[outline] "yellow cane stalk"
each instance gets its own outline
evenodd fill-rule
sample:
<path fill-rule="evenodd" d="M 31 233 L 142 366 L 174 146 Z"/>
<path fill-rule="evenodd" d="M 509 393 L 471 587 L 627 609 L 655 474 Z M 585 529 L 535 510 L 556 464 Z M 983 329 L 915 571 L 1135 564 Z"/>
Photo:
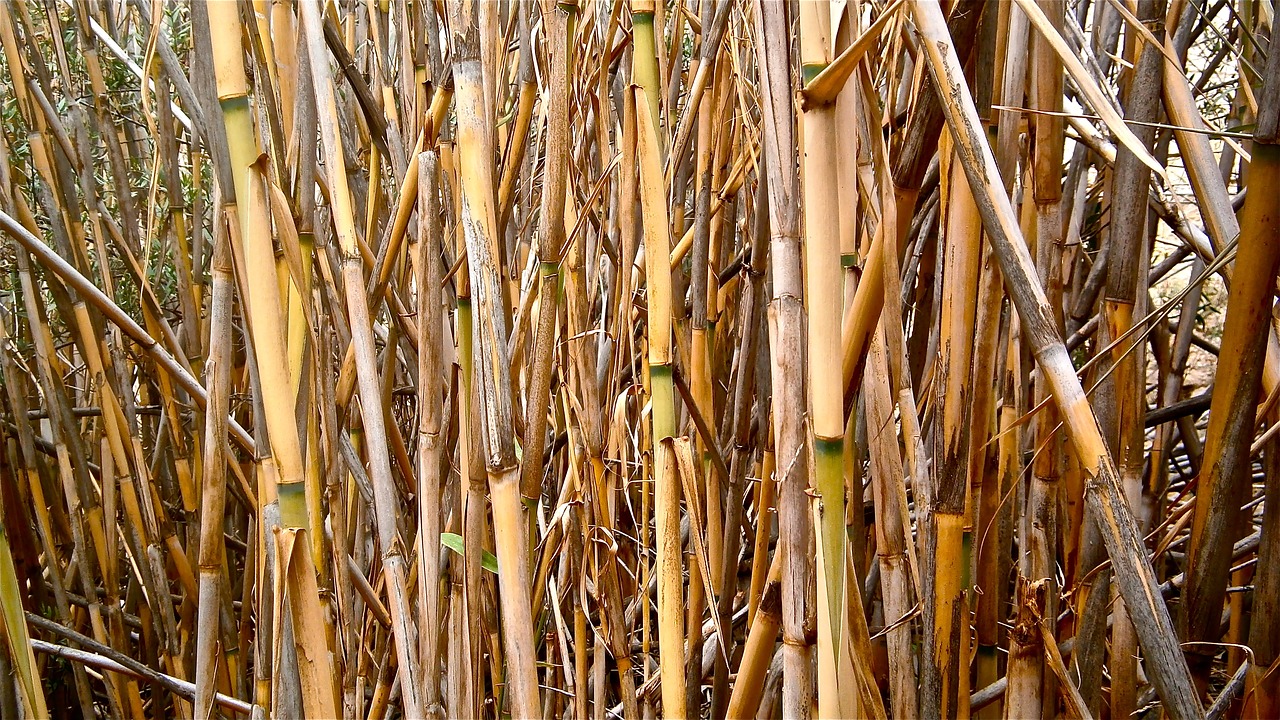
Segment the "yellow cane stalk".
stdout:
<path fill-rule="evenodd" d="M 664 716 L 682 717 L 686 716 L 682 560 L 679 511 L 681 490 L 670 440 L 676 432 L 671 339 L 672 329 L 670 268 L 667 260 L 670 250 L 670 233 L 657 132 L 651 116 L 641 110 L 650 101 L 644 88 L 638 86 L 635 93 L 638 135 L 638 153 L 645 248 L 648 308 L 647 318 L 648 360 L 651 386 L 650 405 L 652 420 L 657 548 L 659 642 Z"/>
<path fill-rule="evenodd" d="M 819 714 L 823 717 L 847 716 L 853 708 L 841 706 L 841 694 L 836 691 L 844 604 L 845 510 L 843 467 L 844 418 L 840 358 L 840 310 L 843 299 L 836 153 L 836 107 L 832 103 L 806 107 L 803 116 L 803 150 L 802 161 L 805 241 L 806 307 L 809 316 L 808 347 L 813 453 L 816 491 L 812 509 L 818 533 L 819 576 L 818 621 Z M 829 4 L 821 1 L 801 4 L 801 70 L 806 83 L 822 72 L 830 62 L 831 30 Z M 846 693 L 842 696 L 851 699 L 857 695 Z"/>
<path fill-rule="evenodd" d="M 516 457 L 511 398 L 511 380 L 507 352 L 507 331 L 499 286 L 496 200 L 490 126 L 481 65 L 480 16 L 478 4 L 463 0 L 449 5 L 451 31 L 455 44 L 453 66 L 459 124 L 457 130 L 461 192 L 461 226 L 465 237 L 468 267 L 476 309 L 475 349 L 477 390 L 484 419 L 480 426 L 487 444 L 485 464 L 489 482 L 500 576 L 500 590 L 507 668 L 506 672 L 507 692 L 513 716 L 534 718 L 541 713 L 530 597 L 527 538 L 521 500 L 519 463 Z"/>
<path fill-rule="evenodd" d="M 230 153 L 240 227 L 241 252 L 248 281 L 248 313 L 263 392 L 262 402 L 271 442 L 271 454 L 278 469 L 279 521 L 290 531 L 306 536 L 310 521 L 305 495 L 305 478 L 294 405 L 283 319 L 265 192 L 254 168 L 259 154 L 245 78 L 238 7 L 231 3 L 212 3 L 207 6 L 214 50 L 214 69 Z M 305 632 L 322 613 L 319 595 L 313 592 L 292 601 L 299 654 L 310 659 L 298 665 L 304 686 L 304 708 L 309 717 L 336 716 L 337 708 L 329 650 L 323 633 Z M 294 570 L 288 582 L 299 587 L 315 587 L 315 568 L 308 556 L 305 562 L 282 563 L 282 571 Z"/>

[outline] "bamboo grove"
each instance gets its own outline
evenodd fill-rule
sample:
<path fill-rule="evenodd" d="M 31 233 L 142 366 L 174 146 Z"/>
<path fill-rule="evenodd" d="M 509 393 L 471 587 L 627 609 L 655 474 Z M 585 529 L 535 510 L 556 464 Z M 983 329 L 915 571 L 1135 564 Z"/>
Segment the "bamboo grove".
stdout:
<path fill-rule="evenodd" d="M 1280 329 L 1272 306 L 1280 263 L 1280 69 L 1270 0 L 4 0 L 0 11 L 0 718 L 786 718 L 1277 717 L 1280 713 Z"/>

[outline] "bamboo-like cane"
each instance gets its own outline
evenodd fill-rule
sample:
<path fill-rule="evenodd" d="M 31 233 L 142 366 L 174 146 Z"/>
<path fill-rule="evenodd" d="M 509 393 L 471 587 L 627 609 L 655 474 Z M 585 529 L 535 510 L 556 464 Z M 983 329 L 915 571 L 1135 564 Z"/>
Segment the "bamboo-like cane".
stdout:
<path fill-rule="evenodd" d="M 343 143 L 340 137 L 327 57 L 323 49 L 323 22 L 318 4 L 312 0 L 304 0 L 301 6 L 302 28 L 306 38 L 323 148 L 329 160 L 326 167 L 330 190 L 329 199 L 342 259 L 342 276 L 354 349 L 362 411 L 362 419 L 368 441 L 378 539 L 388 595 L 405 715 L 418 718 L 423 713 L 420 693 L 416 621 L 407 601 L 405 550 L 396 530 L 395 490 L 391 472 L 385 419 L 380 409 L 381 390 L 377 371 L 361 255 L 358 250 L 350 193 L 343 167 Z"/>
<path fill-rule="evenodd" d="M 1034 273 L 1033 266 L 1000 181 L 998 173 L 951 42 L 940 8 L 935 0 L 918 0 L 912 7 L 934 81 L 948 90 L 943 107 L 985 228 L 996 249 L 1006 283 L 1022 323 L 1023 329 L 1065 422 L 1083 469 L 1089 476 L 1087 500 L 1104 524 L 1104 537 L 1124 597 L 1133 617 L 1152 680 L 1172 717 L 1195 717 L 1202 713 L 1166 609 L 1155 590 L 1155 576 L 1142 545 L 1134 517 L 1123 494 L 1116 469 L 1066 351 L 1052 324 L 1052 313 Z"/>
<path fill-rule="evenodd" d="M 681 491 L 670 441 L 676 431 L 672 373 L 670 272 L 667 260 L 670 244 L 670 234 L 656 127 L 643 109 L 651 102 L 644 88 L 636 86 L 637 144 L 644 232 L 648 306 L 647 328 L 654 460 L 656 556 L 658 584 L 658 628 L 664 717 L 685 717 L 687 712 L 684 659 L 684 611 L 679 509 Z"/>
<path fill-rule="evenodd" d="M 1034 625 L 1057 616 L 1056 558 L 1061 526 L 1063 438 L 1057 431 L 1058 409 L 1050 405 L 1037 416 L 1035 427 L 1036 446 L 1020 532 L 1029 547 L 1020 559 L 1017 603 L 1022 631 L 1011 636 L 1009 705 L 1006 714 L 1050 713 L 1058 706 L 1053 677 L 1048 671 L 1039 628 Z M 1062 308 L 1062 277 L 1061 164 L 1063 140 L 1062 119 L 1052 114 L 1035 116 L 1035 153 L 1027 173 L 1032 182 L 1032 204 L 1024 204 L 1025 227 L 1030 224 L 1034 232 L 1037 269 L 1050 307 Z M 1034 36 L 1032 44 L 1034 78 L 1032 100 L 1037 108 L 1054 114 L 1061 109 L 1062 66 L 1042 36 Z M 1039 6 L 1054 28 L 1062 27 L 1064 6 L 1053 0 L 1047 0 Z M 1050 395 L 1043 383 L 1036 383 L 1034 399 L 1038 402 Z M 1062 332 L 1061 311 L 1053 317 L 1055 330 Z M 1027 595 L 1034 588 L 1038 596 Z"/>
<path fill-rule="evenodd" d="M 805 406 L 804 353 L 799 198 L 794 120 L 791 102 L 793 95 L 790 66 L 790 36 L 784 5 L 761 0 L 755 4 L 755 37 L 759 48 L 765 167 L 768 189 L 772 294 L 768 309 L 775 449 L 778 481 L 779 550 L 785 564 L 782 571 L 782 617 L 784 678 L 782 700 L 784 717 L 808 717 L 813 690 L 810 678 L 811 650 L 804 626 L 808 607 L 811 566 L 812 516 L 805 493 L 808 475 L 803 423 L 797 412 Z"/>
<path fill-rule="evenodd" d="M 230 152 L 243 255 L 248 278 L 250 323 L 259 371 L 265 391 L 262 400 L 271 440 L 271 453 L 279 470 L 279 520 L 289 529 L 310 527 L 308 508 L 304 498 L 304 471 L 297 425 L 293 410 L 279 290 L 274 271 L 274 254 L 266 223 L 265 194 L 253 167 L 258 154 L 245 78 L 240 38 L 241 23 L 236 5 L 214 4 L 208 7 L 214 50 L 214 66 Z M 294 632 L 300 654 L 304 651 L 310 662 L 298 664 L 305 688 L 304 703 L 307 716 L 320 717 L 336 715 L 337 702 L 332 693 L 335 685 L 325 636 L 305 632 L 321 613 L 318 595 L 310 593 L 304 597 L 292 597 Z M 308 562 L 282 562 L 283 570 L 292 569 L 294 576 L 286 578 L 291 588 L 300 589 L 315 585 L 315 568 Z"/>
<path fill-rule="evenodd" d="M 545 162 L 540 229 L 538 294 L 540 301 L 530 373 L 529 398 L 526 408 L 526 453 L 521 465 L 521 491 L 527 503 L 540 494 L 544 460 L 547 408 L 550 389 L 552 357 L 555 351 L 555 331 L 561 281 L 560 271 L 566 233 L 564 211 L 569 155 L 569 106 L 572 33 L 576 4 L 558 3 L 546 19 L 548 36 L 554 38 L 554 44 L 550 49 L 550 97 L 547 111 L 548 129 L 545 144 Z"/>
<path fill-rule="evenodd" d="M 1086 704 L 1091 708 L 1100 708 L 1103 687 L 1102 668 L 1105 650 L 1106 615 L 1110 607 L 1112 596 L 1110 589 L 1112 572 L 1103 565 L 1106 553 L 1099 524 L 1093 521 L 1086 507 L 1078 541 L 1077 579 L 1073 599 L 1079 619 L 1077 623 L 1077 636 L 1080 640 L 1078 650 L 1072 655 L 1071 663 Z M 1117 41 L 1119 19 L 1112 6 L 1108 5 L 1100 14 L 1098 24 L 1101 30 L 1095 37 L 1096 46 L 1089 52 L 1099 52 L 1109 63 Z M 1085 302 L 1083 297 L 1077 298 L 1078 315 L 1092 313 L 1096 294 Z M 1108 257 L 1094 267 L 1098 289 L 1106 278 L 1105 268 L 1109 263 Z M 1091 278 L 1086 278 L 1084 285 L 1089 288 Z M 1102 247 L 1109 254 L 1110 243 Z M 1018 13 L 1019 17 L 1025 18 L 1024 13 Z"/>
<path fill-rule="evenodd" d="M 0 617 L 3 621 L 5 650 L 16 672 L 23 713 L 39 719 L 49 718 L 49 714 L 40 670 L 36 663 L 23 611 L 19 582 L 15 569 L 7 532 L 0 527 Z M 0 459 L 5 474 L 11 471 L 5 459 Z"/>
<path fill-rule="evenodd" d="M 878 521 L 876 525 L 876 550 L 882 575 L 888 654 L 890 663 L 889 688 L 893 717 L 910 717 L 918 713 L 916 675 L 911 671 L 912 663 L 903 664 L 902 660 L 911 658 L 911 639 L 912 585 L 909 574 L 907 501 L 902 481 L 905 477 L 897 438 L 890 425 L 893 403 L 889 382 L 889 368 L 881 330 L 872 337 L 863 387 L 865 392 L 868 439 L 872 468 L 872 488 Z"/>
<path fill-rule="evenodd" d="M 727 708 L 725 717 L 735 720 L 756 717 L 764 687 L 764 679 L 774 656 L 774 650 L 781 620 L 780 589 L 781 563 L 776 555 L 762 592 L 758 610 L 751 623 L 734 687 Z"/>
<path fill-rule="evenodd" d="M 1204 123 L 1195 107 L 1191 87 L 1186 77 L 1170 62 L 1163 62 L 1163 105 L 1175 129 L 1174 134 L 1212 246 L 1220 251 L 1239 235 L 1240 225 L 1207 135 L 1193 130 L 1204 127 Z M 1262 379 L 1264 391 L 1270 393 L 1280 381 L 1280 343 L 1276 338 L 1276 332 L 1274 327 L 1267 332 L 1270 336 L 1267 346 Z M 1166 38 L 1166 53 L 1175 52 L 1173 38 Z M 1231 268 L 1223 268 L 1223 278 L 1229 277 Z"/>
<path fill-rule="evenodd" d="M 219 638 L 219 606 L 221 601 L 224 552 L 222 533 L 226 494 L 226 475 L 225 428 L 230 380 L 230 330 L 232 290 L 228 233 L 216 233 L 219 238 L 213 257 L 214 279 L 209 323 L 210 331 L 209 357 L 205 364 L 210 401 L 206 409 L 204 448 L 203 487 L 201 506 L 201 536 L 199 555 L 199 592 L 196 648 L 195 717 L 206 717 L 213 707 L 218 658 L 217 645 Z"/>
<path fill-rule="evenodd" d="M 652 126 L 659 138 L 659 145 L 661 148 L 661 119 L 660 108 L 661 90 L 659 86 L 657 51 L 655 47 L 655 14 L 658 10 L 656 0 L 631 0 L 634 52 L 632 62 L 632 82 L 645 90 L 647 101 L 643 107 L 648 109 Z"/>
<path fill-rule="evenodd" d="M 440 172 L 438 152 L 425 151 L 418 156 L 419 187 L 418 287 L 419 351 L 419 421 L 418 454 L 419 488 L 418 494 L 420 534 L 418 542 L 421 657 L 424 712 L 434 713 L 442 698 L 438 668 L 440 659 L 440 563 L 441 491 L 446 447 L 443 363 L 443 324 L 441 295 L 443 235 L 439 210 Z"/>
<path fill-rule="evenodd" d="M 1117 148 L 1112 197 L 1108 273 L 1104 310 L 1109 338 L 1121 338 L 1133 328 L 1135 309 L 1140 317 L 1147 293 L 1143 259 L 1148 257 L 1147 188 L 1151 173 L 1126 146 Z M 1112 352 L 1114 363 L 1111 367 L 1113 432 L 1109 438 L 1130 504 L 1141 511 L 1151 504 L 1142 500 L 1142 475 L 1145 456 L 1141 416 L 1145 407 L 1145 378 L 1146 356 L 1139 341 L 1137 348 L 1123 344 Z M 1158 119 L 1163 57 L 1159 46 L 1145 41 L 1137 52 L 1125 99 L 1125 117 L 1141 123 L 1150 123 Z M 1129 715 L 1136 709 L 1137 667 L 1132 624 L 1126 612 L 1114 612 L 1111 707 L 1113 712 Z M 1163 34 L 1164 2 L 1147 0 L 1140 4 L 1138 12 L 1155 32 Z M 1155 142 L 1155 129 L 1145 124 L 1134 129 L 1134 134 L 1149 149 Z M 1144 531 L 1149 529 L 1150 521 L 1140 516 L 1137 521 Z"/>
<path fill-rule="evenodd" d="M 753 416 L 758 420 L 768 421 L 763 403 L 752 414 L 750 396 L 755 392 L 757 369 L 756 363 L 763 296 L 763 272 L 759 268 L 767 259 L 766 228 L 756 227 L 753 232 L 750 249 L 753 264 L 748 272 L 750 283 L 744 290 L 739 309 L 741 331 L 732 412 L 734 416 L 733 437 L 734 447 L 728 483 L 718 614 L 720 627 L 731 627 L 734 596 L 737 582 L 738 570 L 739 537 L 744 520 L 743 504 L 747 474 L 752 464 L 751 423 Z M 731 693 L 727 698 L 729 659 L 725 658 L 716 678 L 712 709 L 712 716 L 727 714 Z M 768 533 L 767 516 L 762 516 L 763 522 L 756 527 L 757 535 Z M 761 203 L 757 208 L 756 219 L 761 222 L 764 217 Z M 753 553 L 753 582 L 756 559 Z"/>
<path fill-rule="evenodd" d="M 805 245 L 806 309 L 809 318 L 808 347 L 811 416 L 815 482 L 814 521 L 818 531 L 818 552 L 823 561 L 818 584 L 818 699 L 820 716 L 833 717 L 857 714 L 852 707 L 841 707 L 841 695 L 836 693 L 844 602 L 845 506 L 843 471 L 844 417 L 839 363 L 839 314 L 843 275 L 840 264 L 839 211 L 835 147 L 836 117 L 834 105 L 809 105 L 803 113 L 803 151 L 802 156 Z M 815 2 L 801 5 L 801 68 L 806 82 L 820 74 L 830 61 L 832 32 L 830 8 L 827 3 Z M 842 696 L 851 699 L 857 696 L 846 693 Z"/>
<path fill-rule="evenodd" d="M 968 708 L 963 699 L 969 695 L 968 669 L 971 651 L 968 618 L 972 539 L 970 494 L 968 477 L 971 394 L 967 387 L 971 371 L 972 338 L 976 312 L 979 261 L 981 257 L 981 225 L 968 183 L 954 159 L 949 141 L 944 139 L 938 151 L 942 154 L 940 205 L 943 209 L 944 253 L 939 335 L 940 356 L 935 381 L 941 385 L 940 422 L 935 422 L 933 442 L 934 474 L 931 516 L 933 525 L 923 530 L 931 535 L 929 553 L 935 560 L 932 602 L 932 662 L 926 661 L 923 671 L 926 683 L 933 682 L 938 689 L 938 713 L 943 717 L 966 717 Z"/>
<path fill-rule="evenodd" d="M 476 301 L 476 384 L 483 419 L 480 425 L 487 448 L 484 457 L 492 503 L 500 577 L 507 688 L 512 714 L 519 717 L 535 717 L 541 714 L 528 580 L 528 550 L 520 493 L 519 467 L 515 451 L 505 317 L 498 283 L 495 190 L 482 84 L 477 6 L 472 2 L 456 2 L 449 4 L 449 17 L 455 48 L 453 63 L 457 106 L 459 110 L 458 142 L 460 151 L 461 207 L 460 225 L 465 238 L 472 291 Z"/>
<path fill-rule="evenodd" d="M 1215 386 L 1197 495 L 1199 499 L 1193 515 L 1182 623 L 1189 641 L 1203 641 L 1218 634 L 1229 566 L 1221 561 L 1223 549 L 1236 540 L 1239 509 L 1249 482 L 1248 435 L 1252 432 L 1267 337 L 1268 310 L 1280 257 L 1274 203 L 1265 202 L 1265 196 L 1280 176 L 1280 59 L 1274 51 L 1268 56 L 1262 89 L 1258 94 L 1258 114 L 1254 131 L 1248 179 L 1249 193 L 1240 219 L 1241 235 L 1229 296 L 1221 362 L 1226 365 Z M 1197 663 L 1198 674 L 1205 672 L 1206 663 Z"/>
<path fill-rule="evenodd" d="M 974 518 L 974 548 L 977 564 L 974 580 L 979 592 L 975 612 L 975 684 L 984 687 L 999 678 L 999 622 L 1004 616 L 1004 605 L 1007 600 L 1006 583 L 1002 581 L 1008 574 L 1008 519 L 1011 514 L 999 472 L 999 443 L 992 437 L 999 416 L 996 405 L 998 385 L 1000 381 L 999 342 L 1002 306 L 1004 293 L 997 263 L 989 242 L 983 246 L 978 293 L 973 356 L 981 361 L 972 363 L 973 406 L 969 450 L 969 481 L 978 506 Z M 1002 710 L 998 703 L 974 713 L 984 720 L 1001 716 Z"/>
<path fill-rule="evenodd" d="M 144 0 L 0 4 L 0 61 L 13 96 L 0 120 L 0 231 L 15 243 L 0 255 L 0 423 L 7 572 L 0 715 L 33 716 L 32 699 L 106 718 L 257 714 L 358 717 L 849 716 L 1123 714 L 1152 697 L 1171 718 L 1196 714 L 1181 655 L 1205 678 L 1239 670 L 1208 712 L 1266 716 L 1276 704 L 1278 517 L 1275 446 L 1280 346 L 1264 315 L 1250 326 L 1266 340 L 1257 387 L 1240 336 L 1242 282 L 1261 311 L 1270 308 L 1257 248 L 1269 175 L 1268 4 L 1201 0 L 949 2 L 943 22 L 924 0 L 870 3 L 693 0 L 331 3 L 249 0 L 160 14 Z M 1160 607 L 1176 592 L 1206 620 L 1195 644 L 1175 645 Z M 1230 481 L 1202 466 L 1207 411 L 1212 454 L 1237 469 Z M 23 609 L 36 662 L 10 637 Z M 1193 198 L 1151 176 L 1186 171 Z M 962 62 L 983 127 L 967 122 Z M 1142 308 L 1181 285 L 1190 264 L 1192 284 L 1149 314 Z M 1154 595 L 1145 559 L 1172 578 Z M 1155 365 L 1156 394 L 1143 395 L 1143 365 Z M 1214 338 L 1226 307 L 1232 338 Z M 1264 473 L 1242 470 L 1256 453 Z"/>
<path fill-rule="evenodd" d="M 714 311 L 715 295 L 708 292 L 709 280 L 715 260 L 711 248 L 718 238 L 710 211 L 710 200 L 714 178 L 713 167 L 717 144 L 714 119 L 718 109 L 720 83 L 713 81 L 711 93 L 702 95 L 686 114 L 696 115 L 698 132 L 693 164 L 686 164 L 668 155 L 667 164 L 675 163 L 677 173 L 686 168 L 692 176 L 694 192 L 693 241 L 690 258 L 689 365 L 690 401 L 703 418 L 714 415 L 711 373 L 711 357 L 714 344 L 714 322 L 709 322 L 708 313 Z M 721 580 L 715 569 L 720 566 L 723 514 L 720 508 L 721 477 L 719 473 L 704 473 L 705 486 L 697 488 L 698 499 L 692 501 L 706 508 L 704 515 L 708 557 L 712 572 L 704 584 L 699 563 L 690 563 L 686 629 L 689 635 L 687 665 L 687 705 L 699 715 L 702 700 L 700 666 L 702 654 L 701 619 L 709 599 L 705 586 L 714 592 Z M 698 73 L 713 72 L 716 67 L 714 48 L 710 48 L 711 38 L 704 35 L 702 51 L 698 58 Z M 710 30 L 714 8 L 710 2 L 700 6 L 701 21 Z M 708 440 L 699 437 L 704 468 L 709 466 Z M 682 194 L 684 186 L 677 186 L 673 194 Z M 728 135 L 727 129 L 722 129 L 721 135 Z"/>

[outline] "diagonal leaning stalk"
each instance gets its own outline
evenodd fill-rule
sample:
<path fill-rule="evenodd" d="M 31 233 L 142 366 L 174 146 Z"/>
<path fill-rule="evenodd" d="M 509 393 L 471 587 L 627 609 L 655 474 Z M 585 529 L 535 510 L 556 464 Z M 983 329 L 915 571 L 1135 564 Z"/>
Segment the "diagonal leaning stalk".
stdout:
<path fill-rule="evenodd" d="M 1088 474 L 1086 501 L 1096 512 L 1121 591 L 1136 626 L 1150 676 L 1168 712 L 1174 719 L 1201 717 L 1202 711 L 1192 681 L 1133 515 L 1120 485 L 1118 474 L 1065 346 L 1053 326 L 1053 316 L 1003 185 L 937 0 L 915 0 L 910 7 L 925 49 L 930 72 L 942 92 L 943 109 L 984 226 L 991 239 L 1011 297 L 1018 312 L 1024 339 L 1029 342 L 1038 364 L 1063 417 L 1083 470 Z"/>
<path fill-rule="evenodd" d="M 355 358 L 363 421 L 369 455 L 378 540 L 383 565 L 405 715 L 411 718 L 422 717 L 421 688 L 418 668 L 417 629 L 408 600 L 405 549 L 398 535 L 396 519 L 399 503 L 391 471 L 385 416 L 382 412 L 381 389 L 361 255 L 359 250 L 335 102 L 328 55 L 325 49 L 321 11 L 316 0 L 303 0 L 300 9 L 312 74 L 322 145 L 328 160 L 326 167 L 333 224 L 339 243 L 342 273 Z"/>

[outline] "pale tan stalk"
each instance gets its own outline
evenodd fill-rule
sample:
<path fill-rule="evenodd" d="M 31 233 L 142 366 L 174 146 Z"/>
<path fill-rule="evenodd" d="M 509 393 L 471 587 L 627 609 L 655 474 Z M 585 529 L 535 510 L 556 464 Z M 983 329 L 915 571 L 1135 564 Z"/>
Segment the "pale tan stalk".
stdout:
<path fill-rule="evenodd" d="M 835 105 L 809 104 L 803 114 L 803 152 L 802 157 L 805 245 L 806 310 L 809 318 L 808 351 L 813 454 L 816 491 L 812 510 L 818 531 L 818 555 L 823 560 L 818 585 L 818 698 L 821 717 L 857 715 L 854 707 L 842 707 L 841 697 L 851 701 L 856 695 L 836 693 L 840 649 L 842 645 L 840 616 L 844 606 L 845 505 L 842 456 L 844 433 L 843 398 L 839 364 L 839 323 L 843 275 L 840 264 L 839 212 L 837 174 Z M 801 68 L 806 81 L 820 73 L 830 62 L 832 38 L 830 6 L 822 1 L 801 4 Z"/>
<path fill-rule="evenodd" d="M 476 387 L 483 419 L 480 425 L 486 449 L 484 460 L 489 482 L 500 576 L 500 598 L 503 622 L 507 694 L 513 716 L 530 719 L 541 715 L 530 597 L 526 522 L 521 504 L 519 469 L 515 449 L 505 313 L 501 305 L 494 173 L 492 155 L 481 69 L 478 6 L 468 0 L 449 4 L 449 17 L 454 48 L 453 67 L 459 123 L 458 132 L 461 207 L 460 226 L 465 237 L 469 275 L 476 303 Z"/>
<path fill-rule="evenodd" d="M 381 382 L 378 375 L 361 255 L 358 248 L 352 206 L 352 197 L 343 167 L 344 149 L 337 125 L 337 116 L 327 55 L 324 51 L 321 11 L 316 0 L 303 0 L 301 7 L 302 22 L 312 74 L 323 150 L 328 159 L 326 165 L 330 206 L 339 246 L 348 317 L 354 349 L 362 411 L 361 416 L 367 437 L 378 541 L 386 584 L 405 715 L 414 719 L 422 715 L 419 676 L 416 622 L 407 600 L 405 549 L 396 529 L 395 509 L 398 504 L 391 472 L 385 416 L 381 410 Z"/>
<path fill-rule="evenodd" d="M 784 717 L 808 718 L 814 690 L 811 679 L 811 642 L 806 638 L 805 620 L 812 602 L 809 595 L 813 540 L 812 517 L 806 495 L 808 471 L 804 439 L 805 428 L 798 409 L 805 407 L 804 346 L 800 234 L 800 191 L 796 174 L 797 150 L 792 103 L 795 88 L 790 67 L 791 37 L 783 4 L 761 0 L 755 3 L 755 36 L 759 53 L 764 145 L 764 164 L 768 189 L 772 293 L 767 312 L 769 326 L 774 430 L 779 496 L 778 504 L 779 546 L 777 552 L 782 556 L 783 706 Z"/>
<path fill-rule="evenodd" d="M 889 366 L 884 347 L 883 331 L 879 331 L 872 337 L 863 387 L 865 394 L 873 494 L 876 511 L 876 550 L 882 576 L 882 591 L 887 638 L 887 648 L 890 665 L 889 680 L 890 705 L 893 717 L 911 717 L 917 714 L 917 677 L 913 671 L 911 614 L 913 606 L 908 547 L 910 542 L 905 489 L 905 475 L 897 437 L 892 424 L 893 400 L 889 385 Z"/>
<path fill-rule="evenodd" d="M 230 384 L 230 328 L 233 285 L 231 279 L 229 233 L 218 231 L 213 260 L 214 277 L 210 318 L 209 356 L 205 364 L 210 401 L 206 409 L 199 559 L 199 589 L 196 652 L 196 687 L 194 711 L 196 717 L 206 717 L 212 710 L 218 661 L 217 644 L 222 635 L 219 628 L 224 556 L 223 530 L 226 487 L 226 452 L 225 427 Z"/>
<path fill-rule="evenodd" d="M 419 219 L 417 277 L 419 337 L 418 394 L 419 416 L 418 433 L 418 504 L 419 516 L 418 563 L 421 655 L 424 713 L 436 714 L 442 699 L 439 673 L 441 625 L 440 542 L 443 461 L 446 449 L 443 362 L 443 300 L 440 290 L 443 272 L 440 259 L 443 246 L 440 210 L 440 173 L 438 152 L 426 151 L 418 155 L 420 215 Z"/>

